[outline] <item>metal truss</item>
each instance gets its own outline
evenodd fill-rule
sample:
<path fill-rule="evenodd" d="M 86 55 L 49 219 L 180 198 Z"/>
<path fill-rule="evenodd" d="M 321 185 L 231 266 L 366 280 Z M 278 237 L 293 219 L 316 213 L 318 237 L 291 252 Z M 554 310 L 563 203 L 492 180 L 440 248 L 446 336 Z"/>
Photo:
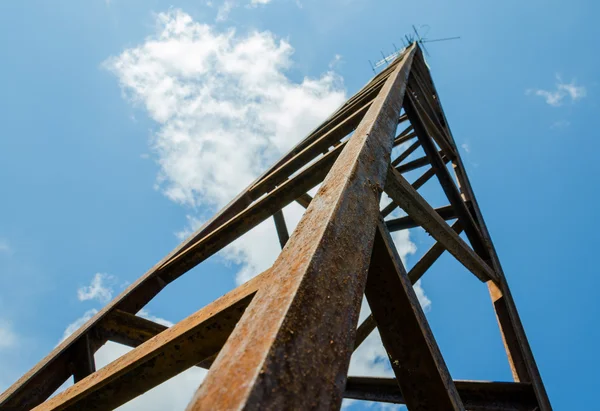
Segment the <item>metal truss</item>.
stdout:
<path fill-rule="evenodd" d="M 62 343 L 0 396 L 0 410 L 60 410 L 113 409 L 193 366 L 210 369 L 187 410 L 274 409 L 340 409 L 343 397 L 404 404 L 411 410 L 552 410 L 503 272 L 419 46 L 412 44 L 345 104 L 189 238 Z M 453 381 L 412 287 L 446 250 L 489 288 L 515 382 Z M 270 217 L 274 218 L 282 251 L 271 268 L 169 328 L 135 315 L 167 285 Z M 379 332 L 396 378 L 392 379 L 347 376 L 351 354 L 376 327 Z M 410 270 L 406 270 L 391 239 L 390 232 L 421 226 L 437 241 Z M 102 369 L 95 369 L 94 353 L 109 340 L 135 348 Z M 434 210 L 417 190 L 435 175 L 450 204 Z M 297 228 L 289 235 L 282 208 L 295 201 L 307 208 Z M 365 294 L 372 314 L 357 327 L 361 300 Z M 426 171 L 410 184 L 403 173 L 422 168 Z M 70 376 L 76 384 L 53 397 L 49 398 Z M 405 217 L 384 220 L 398 207 L 407 212 Z M 393 201 L 380 210 L 380 198 L 384 190 Z M 421 147 L 426 156 L 407 162 L 409 155 Z M 320 184 L 314 199 L 306 192 Z"/>

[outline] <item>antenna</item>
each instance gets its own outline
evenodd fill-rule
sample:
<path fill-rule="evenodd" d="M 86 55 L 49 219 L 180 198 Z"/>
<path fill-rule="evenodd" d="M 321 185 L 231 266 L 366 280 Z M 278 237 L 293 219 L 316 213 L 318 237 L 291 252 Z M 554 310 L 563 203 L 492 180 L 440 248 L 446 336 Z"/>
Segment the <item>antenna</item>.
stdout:
<path fill-rule="evenodd" d="M 416 36 L 416 40 L 422 47 L 427 57 L 429 57 L 430 56 L 428 52 L 423 43 L 423 39 L 422 38 L 418 32 L 416 27 L 413 24 L 412 27 L 414 31 Z"/>
<path fill-rule="evenodd" d="M 424 44 L 428 43 L 445 41 L 456 40 L 460 39 L 460 36 L 432 39 L 425 38 L 419 31 L 425 28 L 425 36 L 429 31 L 431 26 L 424 24 L 417 28 L 414 24 L 412 27 L 414 33 L 406 34 L 401 39 L 403 47 L 399 50 L 393 42 L 392 45 L 394 48 L 394 52 L 386 56 L 381 50 L 382 59 L 375 62 L 374 65 L 369 59 L 369 64 L 374 73 L 377 73 L 377 69 L 384 65 L 388 65 L 392 61 L 406 49 L 411 44 L 414 42 L 418 42 L 427 57 L 431 57 Z"/>
<path fill-rule="evenodd" d="M 374 66 L 370 60 L 368 60 L 370 66 L 373 72 L 376 74 L 376 71 Z"/>

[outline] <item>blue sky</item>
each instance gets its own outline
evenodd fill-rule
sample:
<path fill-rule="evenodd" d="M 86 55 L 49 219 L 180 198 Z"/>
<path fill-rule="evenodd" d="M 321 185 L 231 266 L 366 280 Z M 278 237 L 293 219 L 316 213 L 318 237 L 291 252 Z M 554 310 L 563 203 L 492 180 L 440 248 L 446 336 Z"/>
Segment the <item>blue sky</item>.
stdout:
<path fill-rule="evenodd" d="M 596 136 L 600 62 L 596 50 L 598 6 L 592 1 L 419 2 L 346 0 L 199 1 L 98 0 L 86 2 L 0 2 L 0 49 L 4 52 L 0 69 L 0 188 L 0 391 L 29 369 L 62 339 L 68 327 L 96 310 L 176 246 L 183 236 L 205 219 L 372 76 L 368 61 L 390 52 L 412 25 L 430 25 L 427 38 L 462 36 L 459 41 L 429 44 L 429 63 L 448 118 L 502 262 L 553 405 L 557 409 L 588 409 L 593 400 L 595 370 L 600 364 L 597 351 L 599 309 L 594 294 L 600 283 L 595 264 L 598 224 L 595 207 L 600 145 Z M 454 379 L 510 380 L 510 375 L 486 288 L 447 254 L 420 283 L 429 320 Z M 178 321 L 270 264 L 278 251 L 270 220 L 238 244 L 179 279 L 147 307 L 144 315 L 164 322 Z M 195 370 L 184 374 L 176 391 L 157 388 L 150 397 L 132 402 L 127 409 L 182 409 L 203 375 Z M 356 373 L 389 374 L 374 336 L 353 364 Z M 421 230 L 412 230 L 395 238 L 410 267 L 432 242 Z M 123 350 L 112 345 L 97 355 L 101 365 Z M 425 195 L 438 206 L 446 203 L 432 187 L 425 186 Z M 292 223 L 300 219 L 300 209 L 291 207 L 285 213 Z M 350 409 L 377 408 L 369 404 L 353 403 Z"/>

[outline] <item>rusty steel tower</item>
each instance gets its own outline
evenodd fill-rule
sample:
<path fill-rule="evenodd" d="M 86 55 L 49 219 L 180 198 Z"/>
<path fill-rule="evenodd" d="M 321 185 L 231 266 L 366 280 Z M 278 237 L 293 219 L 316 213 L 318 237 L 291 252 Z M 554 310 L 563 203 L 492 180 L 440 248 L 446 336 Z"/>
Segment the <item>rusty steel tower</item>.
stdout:
<path fill-rule="evenodd" d="M 414 42 L 345 104 L 189 238 L 62 343 L 0 396 L 0 410 L 64 410 L 113 409 L 189 368 L 196 366 L 210 369 L 187 410 L 290 409 L 339 409 L 343 398 L 350 398 L 406 404 L 409 410 L 551 410 L 551 406 L 503 272 L 419 46 Z M 453 381 L 412 286 L 431 267 L 446 250 L 488 287 L 515 382 Z M 283 250 L 271 268 L 169 328 L 135 315 L 167 285 L 271 216 L 274 220 Z M 376 327 L 380 333 L 395 379 L 347 376 L 351 354 Z M 390 236 L 390 232 L 421 226 L 437 241 L 407 273 Z M 135 348 L 102 369 L 96 370 L 93 354 L 109 340 Z M 434 210 L 421 195 L 418 189 L 435 176 L 450 204 Z M 289 235 L 281 208 L 295 201 L 307 209 L 296 229 Z M 357 325 L 362 296 L 366 296 L 372 314 L 361 325 Z M 411 184 L 403 174 L 421 167 L 427 170 Z M 76 384 L 51 398 L 52 394 L 72 376 Z M 388 216 L 399 206 L 407 216 L 390 220 Z M 392 202 L 380 210 L 380 197 L 385 190 Z M 408 162 L 407 158 L 420 147 L 426 155 Z M 321 184 L 314 198 L 306 192 Z"/>

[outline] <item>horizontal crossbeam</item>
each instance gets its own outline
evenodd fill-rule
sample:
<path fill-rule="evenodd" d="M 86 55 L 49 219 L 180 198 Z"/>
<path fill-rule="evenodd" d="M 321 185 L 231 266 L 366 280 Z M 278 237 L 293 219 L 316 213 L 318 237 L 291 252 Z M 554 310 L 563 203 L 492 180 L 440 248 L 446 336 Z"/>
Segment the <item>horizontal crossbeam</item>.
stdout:
<path fill-rule="evenodd" d="M 455 380 L 454 384 L 466 409 L 472 411 L 532 411 L 536 405 L 535 396 L 531 384 L 525 383 L 474 381 L 467 381 Z M 391 378 L 360 377 L 348 376 L 344 398 L 400 404 L 406 404 L 406 401 L 395 379 Z"/>
<path fill-rule="evenodd" d="M 169 327 L 163 325 L 141 317 L 119 310 L 115 310 L 97 325 L 96 329 L 96 333 L 100 339 L 114 342 L 131 347 L 136 347 L 164 331 Z"/>
<path fill-rule="evenodd" d="M 398 218 L 389 220 L 385 222 L 387 227 L 390 232 L 393 232 L 417 227 L 420 225 L 410 216 L 405 216 Z M 437 212 L 442 219 L 447 220 L 456 219 L 456 214 L 452 206 L 450 205 L 449 205 L 435 209 L 434 211 Z"/>
<path fill-rule="evenodd" d="M 420 143 L 421 142 L 417 141 L 410 146 L 405 150 L 395 159 L 391 163 L 394 167 L 401 163 L 406 159 L 415 151 L 420 147 Z"/>
<path fill-rule="evenodd" d="M 401 173 L 405 173 L 419 168 L 430 164 L 430 160 L 427 156 L 423 156 L 423 157 L 418 158 L 409 162 L 400 165 L 396 167 L 396 170 Z M 440 156 L 444 153 L 440 152 Z"/>

